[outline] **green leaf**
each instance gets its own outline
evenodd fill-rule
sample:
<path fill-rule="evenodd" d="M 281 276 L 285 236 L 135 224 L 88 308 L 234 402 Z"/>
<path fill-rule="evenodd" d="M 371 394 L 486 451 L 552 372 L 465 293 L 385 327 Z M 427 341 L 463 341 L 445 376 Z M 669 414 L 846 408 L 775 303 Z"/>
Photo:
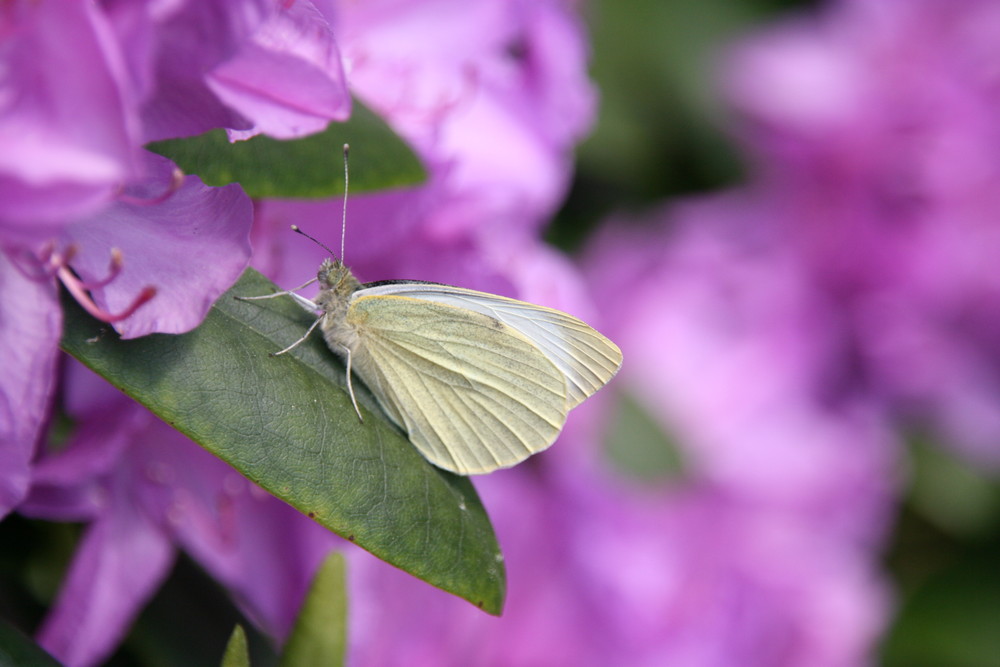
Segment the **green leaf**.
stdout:
<path fill-rule="evenodd" d="M 311 667 L 315 665 L 327 665 L 331 667 L 339 667 L 344 664 L 346 648 L 348 604 L 346 586 L 346 568 L 343 556 L 337 552 L 331 552 L 322 564 L 314 578 L 288 641 L 285 646 L 280 665 L 284 667 Z"/>
<path fill-rule="evenodd" d="M 184 335 L 157 334 L 122 342 L 108 326 L 91 318 L 64 292 L 64 350 L 256 483 L 330 529 L 386 561 L 495 615 L 501 612 L 506 584 L 502 559 L 491 524 L 470 481 L 431 466 L 385 416 L 360 382 L 353 383 L 365 420 L 360 423 L 347 395 L 344 366 L 317 335 L 281 358 L 268 355 L 296 341 L 315 319 L 286 297 L 246 303 L 232 297 L 270 294 L 278 289 L 258 273 L 250 269 L 214 306 L 200 327 Z"/>
<path fill-rule="evenodd" d="M 22 667 L 59 667 L 59 662 L 44 650 L 14 627 L 4 620 L 0 618 L 0 665 L 8 665 Z"/>
<path fill-rule="evenodd" d="M 614 467 L 637 481 L 653 485 L 660 485 L 683 477 L 685 470 L 683 454 L 677 443 L 670 437 L 637 397 L 620 390 L 608 435 L 605 440 L 605 452 Z"/>
<path fill-rule="evenodd" d="M 221 663 L 221 667 L 250 667 L 249 650 L 246 634 L 242 626 L 237 624 L 234 628 L 229 640 Z"/>
<path fill-rule="evenodd" d="M 325 131 L 296 140 L 279 140 L 261 134 L 248 140 L 230 143 L 224 130 L 217 129 L 198 136 L 150 143 L 147 148 L 174 161 L 186 173 L 198 175 L 207 185 L 220 186 L 238 182 L 249 196 L 256 198 L 320 198 L 342 195 L 344 188 L 342 148 L 346 142 L 351 145 L 350 186 L 353 193 L 414 185 L 424 182 L 426 175 L 419 160 L 408 145 L 392 131 L 384 121 L 355 99 L 352 116 L 346 123 L 332 123 Z"/>

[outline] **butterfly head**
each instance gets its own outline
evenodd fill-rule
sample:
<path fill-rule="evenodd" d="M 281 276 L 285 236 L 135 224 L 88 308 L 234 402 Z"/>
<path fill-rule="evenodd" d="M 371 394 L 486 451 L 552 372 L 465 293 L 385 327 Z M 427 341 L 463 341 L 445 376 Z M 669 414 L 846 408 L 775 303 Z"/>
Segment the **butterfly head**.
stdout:
<path fill-rule="evenodd" d="M 360 288 L 361 284 L 353 275 L 349 268 L 345 266 L 341 260 L 334 258 L 323 259 L 317 274 L 317 278 L 321 289 L 315 300 L 322 308 L 328 312 L 347 302 L 351 294 Z"/>

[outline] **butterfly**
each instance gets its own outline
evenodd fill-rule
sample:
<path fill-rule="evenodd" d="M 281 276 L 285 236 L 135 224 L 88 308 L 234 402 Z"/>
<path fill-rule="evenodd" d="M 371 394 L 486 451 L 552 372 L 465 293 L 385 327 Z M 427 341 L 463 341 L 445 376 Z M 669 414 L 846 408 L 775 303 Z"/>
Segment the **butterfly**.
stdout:
<path fill-rule="evenodd" d="M 406 281 L 359 282 L 338 258 L 324 259 L 315 280 L 321 289 L 313 301 L 289 291 L 244 300 L 290 294 L 305 307 L 322 313 L 301 339 L 276 354 L 283 354 L 305 341 L 318 326 L 330 348 L 346 361 L 348 391 L 360 419 L 351 379 L 352 371 L 365 383 L 387 416 L 408 433 L 409 439 L 427 460 L 438 467 L 463 475 L 487 473 L 514 465 L 550 446 L 563 428 L 569 411 L 609 382 L 621 367 L 622 353 L 614 343 L 577 318 L 560 311 L 488 293 L 430 282 Z"/>
<path fill-rule="evenodd" d="M 483 474 L 514 465 L 549 447 L 563 428 L 569 411 L 609 382 L 621 367 L 622 353 L 614 343 L 577 318 L 560 311 L 488 293 L 438 283 L 411 281 L 360 282 L 330 249 L 293 225 L 291 229 L 311 239 L 332 255 L 323 261 L 315 278 L 292 290 L 241 299 L 252 300 L 288 295 L 319 316 L 300 339 L 274 355 L 285 354 L 306 340 L 319 327 L 329 348 L 346 361 L 348 391 L 359 419 L 361 415 L 353 389 L 352 372 L 365 383 L 387 416 L 402 429 L 425 458 L 438 467 L 462 475 Z M 320 291 L 313 301 L 295 293 L 317 281 Z"/>

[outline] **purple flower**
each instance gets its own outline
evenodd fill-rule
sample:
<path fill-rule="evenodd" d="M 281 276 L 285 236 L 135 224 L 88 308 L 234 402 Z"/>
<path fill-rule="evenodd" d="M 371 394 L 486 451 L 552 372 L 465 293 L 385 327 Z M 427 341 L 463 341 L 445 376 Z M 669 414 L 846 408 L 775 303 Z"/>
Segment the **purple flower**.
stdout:
<path fill-rule="evenodd" d="M 755 198 L 768 209 L 770 234 L 782 237 L 806 268 L 806 279 L 836 305 L 838 321 L 861 366 L 856 381 L 887 402 L 897 414 L 918 425 L 935 427 L 944 441 L 980 461 L 1000 461 L 1000 375 L 997 371 L 1000 289 L 993 263 L 1000 250 L 997 216 L 1000 204 L 995 185 L 1000 177 L 997 70 L 1000 59 L 1000 7 L 991 1 L 952 3 L 941 0 L 911 2 L 843 2 L 832 6 L 815 20 L 790 22 L 745 43 L 733 52 L 726 89 L 746 123 L 741 135 L 756 162 Z"/>
<path fill-rule="evenodd" d="M 885 508 L 892 491 L 895 439 L 883 412 L 852 387 L 835 303 L 804 280 L 803 269 L 795 254 L 769 240 L 762 226 L 770 209 L 756 206 L 749 193 L 736 192 L 678 205 L 645 226 L 616 223 L 595 239 L 588 264 L 597 298 L 610 306 L 608 332 L 631 358 L 640 359 L 622 370 L 622 380 L 663 428 L 679 437 L 688 471 L 765 506 L 795 510 L 848 539 L 869 543 L 879 539 L 885 527 Z"/>
<path fill-rule="evenodd" d="M 4 515 L 24 497 L 30 483 L 30 464 L 34 454 L 33 445 L 44 422 L 55 379 L 56 350 L 62 321 L 55 294 L 51 286 L 26 278 L 0 251 L 0 291 L 7 299 L 0 317 L 0 343 L 3 347 L 4 371 L 0 375 L 0 516 Z"/>
<path fill-rule="evenodd" d="M 65 384 L 66 411 L 79 423 L 74 437 L 59 454 L 44 456 L 35 466 L 32 492 L 18 510 L 29 516 L 64 521 L 86 521 L 88 525 L 55 605 L 39 632 L 39 643 L 67 665 L 91 665 L 102 661 L 117 645 L 129 625 L 169 572 L 176 548 L 183 548 L 231 592 L 247 617 L 279 639 L 287 633 L 313 573 L 326 552 L 339 541 L 335 536 L 263 491 L 78 364 L 70 362 Z"/>
<path fill-rule="evenodd" d="M 350 560 L 352 605 L 350 654 L 355 665 L 530 665 L 534 664 L 727 665 L 849 665 L 863 662 L 885 617 L 885 597 L 866 550 L 854 547 L 789 514 L 763 511 L 718 487 L 700 484 L 643 495 L 624 489 L 620 480 L 575 469 L 573 487 L 556 482 L 551 465 L 532 471 L 517 469 L 494 474 L 477 484 L 493 519 L 504 551 L 509 580 L 508 602 L 502 618 L 491 618 L 376 561 L 359 557 Z"/>
<path fill-rule="evenodd" d="M 51 398 L 53 368 L 61 326 L 54 280 L 60 280 L 91 314 L 113 324 L 126 339 L 154 332 L 184 332 L 198 325 L 217 297 L 238 277 L 249 261 L 250 202 L 237 185 L 208 189 L 195 177 L 183 177 L 167 160 L 145 153 L 140 145 L 150 139 L 181 136 L 223 126 L 244 137 L 261 131 L 285 138 L 318 130 L 331 119 L 343 119 L 351 109 L 337 49 L 328 23 L 308 1 L 287 9 L 269 1 L 148 3 L 81 3 L 56 0 L 44 3 L 14 1 L 0 11 L 0 122 L 0 270 L 6 306 L 0 324 L 0 343 L 7 352 L 19 351 L 0 385 L 0 486 L 0 517 L 14 507 L 26 489 L 28 468 Z"/>
<path fill-rule="evenodd" d="M 5 240 L 12 234 L 36 234 L 45 238 L 56 232 L 66 219 L 95 211 L 112 196 L 117 185 L 133 175 L 139 131 L 120 85 L 120 64 L 105 18 L 93 3 L 61 2 L 10 2 L 0 14 L 0 112 L 0 141 L 4 148 L 0 155 L 0 234 Z M 30 221 L 30 229 L 21 229 L 21 221 Z"/>
<path fill-rule="evenodd" d="M 108 12 L 126 52 L 127 60 L 142 92 L 143 141 L 198 134 L 221 126 L 228 129 L 232 138 L 243 138 L 262 132 L 281 138 L 296 137 L 323 129 L 330 120 L 345 120 L 351 108 L 337 48 L 330 26 L 310 0 L 282 3 L 271 0 L 210 1 L 183 0 L 166 7 L 117 2 L 108 4 Z"/>
<path fill-rule="evenodd" d="M 244 138 L 261 132 L 276 138 L 295 138 L 325 129 L 331 120 L 342 121 L 347 119 L 351 108 L 351 100 L 346 85 L 341 59 L 330 23 L 311 2 L 288 3 L 283 11 L 273 12 L 235 56 L 216 67 L 206 78 L 207 86 L 227 105 L 255 123 L 251 131 L 229 130 L 230 138 Z"/>
<path fill-rule="evenodd" d="M 887 618 L 886 595 L 875 556 L 890 519 L 898 444 L 883 413 L 860 396 L 842 391 L 840 340 L 832 305 L 804 280 L 797 256 L 771 240 L 764 225 L 769 212 L 744 191 L 677 205 L 645 224 L 615 222 L 595 238 L 585 264 L 610 334 L 628 360 L 614 386 L 634 396 L 679 449 L 683 472 L 657 491 L 629 500 L 625 511 L 608 504 L 605 534 L 589 534 L 595 572 L 624 572 L 607 584 L 624 587 L 607 595 L 634 607 L 611 618 L 660 618 L 635 645 L 647 645 L 639 664 L 794 664 L 846 665 L 864 662 Z M 557 450 L 559 478 L 582 494 L 595 486 L 578 470 L 600 470 L 604 455 L 591 435 L 593 446 Z M 639 567 L 648 553 L 655 553 L 663 588 L 647 595 L 649 574 L 627 588 L 631 561 Z M 590 520 L 599 508 L 580 513 Z"/>
<path fill-rule="evenodd" d="M 249 253 L 247 229 L 251 214 L 250 202 L 237 186 L 208 189 L 195 177 L 185 177 L 170 196 L 155 205 L 126 199 L 127 193 L 169 188 L 170 178 L 135 186 L 97 213 L 68 222 L 54 241 L 37 246 L 37 255 L 27 246 L 12 246 L 0 252 L 6 308 L 0 324 L 0 343 L 11 362 L 5 369 L 0 396 L 0 450 L 5 458 L 0 474 L 0 515 L 12 509 L 24 494 L 31 459 L 50 406 L 62 320 L 54 278 L 60 279 L 93 315 L 116 324 L 123 336 L 133 337 L 154 332 L 183 332 L 198 325 L 213 301 L 243 272 Z M 149 159 L 150 172 L 170 173 L 171 168 L 163 159 Z"/>
<path fill-rule="evenodd" d="M 504 245 L 525 235 L 532 235 L 563 198 L 570 173 L 570 150 L 593 119 L 594 93 L 585 71 L 586 48 L 578 18 L 560 2 L 434 0 L 430 2 L 392 1 L 344 4 L 339 33 L 354 89 L 413 144 L 430 169 L 434 200 L 419 221 L 426 238 L 448 242 L 463 237 L 484 238 L 483 246 Z"/>

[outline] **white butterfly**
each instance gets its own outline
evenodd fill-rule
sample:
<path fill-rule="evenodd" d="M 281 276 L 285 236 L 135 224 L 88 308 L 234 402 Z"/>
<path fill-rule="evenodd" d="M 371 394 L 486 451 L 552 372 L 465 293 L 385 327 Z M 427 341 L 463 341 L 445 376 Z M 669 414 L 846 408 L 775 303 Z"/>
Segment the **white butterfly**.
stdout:
<path fill-rule="evenodd" d="M 487 473 L 514 465 L 552 445 L 565 423 L 569 411 L 606 384 L 619 370 L 623 356 L 616 345 L 582 321 L 556 310 L 491 294 L 440 284 L 415 281 L 391 281 L 361 284 L 339 258 L 324 259 L 315 278 L 292 290 L 241 299 L 252 300 L 288 295 L 311 312 L 323 312 L 300 339 L 274 355 L 284 354 L 299 345 L 319 326 L 330 349 L 346 359 L 348 390 L 358 417 L 362 418 L 352 386 L 352 369 L 366 383 L 385 413 L 406 432 L 412 442 L 433 465 L 463 475 Z M 345 241 L 349 146 L 344 146 L 345 187 L 341 258 Z M 295 293 L 315 281 L 322 287 L 314 302 Z M 292 229 L 334 254 L 329 248 L 293 225 Z"/>
<path fill-rule="evenodd" d="M 289 295 L 310 310 L 323 312 L 302 338 L 276 354 L 282 354 L 302 343 L 319 325 L 330 349 L 346 359 L 348 390 L 360 418 L 351 380 L 352 370 L 365 382 L 386 414 L 409 435 L 410 440 L 432 464 L 461 475 L 480 474 L 515 465 L 552 444 L 565 424 L 568 412 L 607 383 L 619 370 L 622 359 L 619 347 L 582 321 L 559 311 L 487 293 L 435 283 L 395 281 L 361 284 L 339 259 L 324 260 L 315 279 L 293 290 L 249 299 Z M 293 293 L 317 280 L 321 289 L 314 302 Z"/>

